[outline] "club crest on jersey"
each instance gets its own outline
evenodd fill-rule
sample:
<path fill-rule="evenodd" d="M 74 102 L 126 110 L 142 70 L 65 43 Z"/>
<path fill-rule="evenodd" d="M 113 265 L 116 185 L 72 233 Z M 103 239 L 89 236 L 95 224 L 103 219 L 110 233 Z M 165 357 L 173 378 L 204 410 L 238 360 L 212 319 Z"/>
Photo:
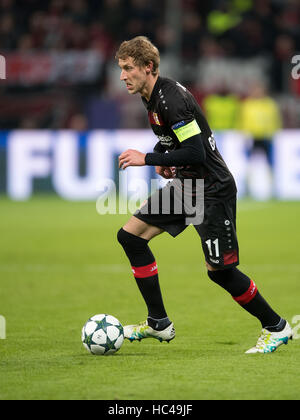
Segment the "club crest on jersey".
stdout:
<path fill-rule="evenodd" d="M 150 111 L 149 112 L 149 119 L 151 124 L 153 125 L 157 125 L 162 126 L 163 124 L 163 122 L 161 118 L 158 113 Z"/>

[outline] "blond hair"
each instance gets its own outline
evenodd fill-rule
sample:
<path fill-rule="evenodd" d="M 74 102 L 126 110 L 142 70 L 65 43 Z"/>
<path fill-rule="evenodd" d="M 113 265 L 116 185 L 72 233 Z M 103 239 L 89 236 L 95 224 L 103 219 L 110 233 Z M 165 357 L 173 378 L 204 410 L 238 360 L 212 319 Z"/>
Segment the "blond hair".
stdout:
<path fill-rule="evenodd" d="M 153 63 L 152 74 L 156 76 L 159 72 L 160 56 L 158 49 L 151 42 L 147 37 L 143 36 L 138 36 L 130 40 L 122 42 L 116 54 L 115 58 L 124 60 L 129 57 L 132 57 L 135 64 L 141 67 L 149 65 L 151 61 Z"/>

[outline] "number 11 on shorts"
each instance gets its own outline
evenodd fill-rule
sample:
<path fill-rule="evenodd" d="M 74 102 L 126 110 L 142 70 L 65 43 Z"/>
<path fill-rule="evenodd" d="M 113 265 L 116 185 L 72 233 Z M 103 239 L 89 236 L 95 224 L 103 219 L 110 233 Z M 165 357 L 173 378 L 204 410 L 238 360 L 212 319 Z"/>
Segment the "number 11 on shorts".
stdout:
<path fill-rule="evenodd" d="M 213 257 L 213 256 L 217 258 L 220 257 L 219 248 L 219 240 L 218 238 L 213 241 L 210 240 L 212 239 L 209 239 L 205 242 L 207 245 L 209 251 L 209 255 Z M 215 256 L 213 253 L 212 248 L 212 244 L 214 245 L 215 251 Z"/>

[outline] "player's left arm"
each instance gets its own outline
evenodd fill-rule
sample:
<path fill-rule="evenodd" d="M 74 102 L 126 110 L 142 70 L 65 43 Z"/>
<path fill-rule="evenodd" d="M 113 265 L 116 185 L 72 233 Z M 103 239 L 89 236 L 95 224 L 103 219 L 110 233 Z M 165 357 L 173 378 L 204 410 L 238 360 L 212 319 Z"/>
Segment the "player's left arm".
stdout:
<path fill-rule="evenodd" d="M 201 136 L 201 132 L 198 132 L 196 119 L 189 124 L 193 124 L 194 128 L 190 133 L 191 137 L 181 136 L 181 148 L 167 153 L 149 153 L 145 154 L 136 150 L 130 149 L 122 153 L 119 157 L 119 168 L 125 169 L 130 166 L 142 166 L 146 165 L 166 167 L 190 165 L 199 165 L 203 164 L 206 158 L 206 153 Z"/>
<path fill-rule="evenodd" d="M 195 165 L 199 165 L 203 164 L 206 158 L 206 154 L 199 125 L 194 118 L 192 121 L 188 122 L 182 121 L 172 126 L 172 128 L 181 144 L 179 149 L 166 153 L 146 153 L 145 160 L 146 165 L 161 166 L 174 166 Z"/>

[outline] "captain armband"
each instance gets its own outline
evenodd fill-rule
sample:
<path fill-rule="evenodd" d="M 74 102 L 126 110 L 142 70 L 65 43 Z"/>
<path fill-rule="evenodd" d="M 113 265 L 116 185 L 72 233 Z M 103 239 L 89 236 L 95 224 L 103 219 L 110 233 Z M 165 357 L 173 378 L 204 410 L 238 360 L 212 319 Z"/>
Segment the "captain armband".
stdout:
<path fill-rule="evenodd" d="M 179 141 L 181 142 L 189 138 L 201 133 L 201 130 L 196 120 L 192 120 L 194 121 L 187 123 L 184 121 L 179 122 L 172 126 L 172 129 L 176 135 Z"/>

